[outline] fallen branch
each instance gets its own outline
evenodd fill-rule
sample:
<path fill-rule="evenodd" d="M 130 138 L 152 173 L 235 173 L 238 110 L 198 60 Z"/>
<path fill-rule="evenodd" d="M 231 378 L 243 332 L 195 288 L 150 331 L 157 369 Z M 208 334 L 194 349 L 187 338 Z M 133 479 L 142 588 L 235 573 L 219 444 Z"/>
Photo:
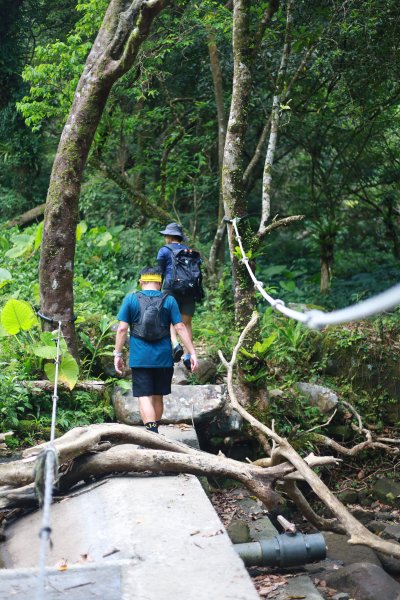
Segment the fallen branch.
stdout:
<path fill-rule="evenodd" d="M 228 362 L 220 350 L 218 353 L 227 370 L 227 382 L 230 401 L 235 410 L 254 427 L 273 440 L 274 444 L 272 458 L 285 459 L 290 462 L 309 485 L 314 492 L 336 517 L 348 535 L 350 544 L 357 544 L 366 545 L 374 549 L 400 559 L 400 544 L 383 540 L 372 533 L 353 516 L 314 472 L 307 463 L 288 442 L 274 431 L 253 417 L 237 400 L 233 383 L 233 371 L 237 358 L 238 353 L 246 336 L 255 325 L 258 319 L 256 311 L 241 334 L 232 354 L 232 359 Z"/>
<path fill-rule="evenodd" d="M 32 394 L 38 394 L 44 391 L 49 392 L 53 392 L 54 387 L 53 383 L 47 380 L 29 380 L 27 381 L 23 381 L 21 382 L 23 386 L 27 387 Z M 92 380 L 94 381 L 83 381 L 77 382 L 74 389 L 95 392 L 100 394 L 104 392 L 106 386 L 104 382 L 100 381 Z M 68 386 L 62 382 L 58 382 L 58 387 L 65 390 L 69 390 Z"/>

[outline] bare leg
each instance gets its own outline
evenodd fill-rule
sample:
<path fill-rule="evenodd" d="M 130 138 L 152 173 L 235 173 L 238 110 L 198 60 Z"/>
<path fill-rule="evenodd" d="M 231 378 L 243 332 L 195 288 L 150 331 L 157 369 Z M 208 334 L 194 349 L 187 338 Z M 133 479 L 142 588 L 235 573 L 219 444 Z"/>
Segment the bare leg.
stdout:
<path fill-rule="evenodd" d="M 182 314 L 182 321 L 186 327 L 187 330 L 191 341 L 193 341 L 192 326 L 192 316 L 184 314 Z M 188 351 L 188 350 L 185 346 L 185 351 L 187 354 L 191 354 Z"/>
<path fill-rule="evenodd" d="M 155 416 L 156 416 L 155 420 L 157 421 L 161 420 L 163 412 L 163 396 L 161 395 L 154 395 L 152 396 L 153 400 L 153 403 L 155 411 Z"/>
<path fill-rule="evenodd" d="M 163 412 L 163 396 L 159 395 L 155 395 L 151 396 L 143 396 L 139 398 L 140 413 L 143 423 L 155 422 L 161 419 Z"/>

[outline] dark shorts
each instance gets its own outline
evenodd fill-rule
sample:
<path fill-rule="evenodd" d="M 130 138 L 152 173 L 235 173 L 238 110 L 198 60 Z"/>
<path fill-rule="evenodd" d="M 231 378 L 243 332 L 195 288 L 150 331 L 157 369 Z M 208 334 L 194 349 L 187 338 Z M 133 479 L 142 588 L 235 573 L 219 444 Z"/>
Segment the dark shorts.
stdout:
<path fill-rule="evenodd" d="M 165 289 L 164 291 L 171 295 L 176 299 L 180 313 L 188 316 L 193 317 L 195 312 L 195 299 L 185 296 L 183 296 Z"/>
<path fill-rule="evenodd" d="M 133 396 L 137 397 L 157 395 L 167 395 L 171 393 L 171 383 L 174 369 L 173 367 L 153 368 L 144 368 L 132 367 L 132 388 Z"/>

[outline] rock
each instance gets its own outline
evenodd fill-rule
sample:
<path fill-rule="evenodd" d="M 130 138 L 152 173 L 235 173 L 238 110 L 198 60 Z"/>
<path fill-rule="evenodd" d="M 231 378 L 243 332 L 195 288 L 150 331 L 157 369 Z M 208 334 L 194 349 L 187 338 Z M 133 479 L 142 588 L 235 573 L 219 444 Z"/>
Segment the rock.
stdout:
<path fill-rule="evenodd" d="M 226 437 L 224 436 L 235 434 L 241 431 L 243 426 L 243 419 L 239 413 L 229 407 L 226 411 L 217 414 L 207 426 L 207 433 L 208 437 L 217 436 Z"/>
<path fill-rule="evenodd" d="M 213 361 L 209 359 L 204 359 L 200 358 L 198 361 L 198 368 L 194 374 L 197 381 L 201 384 L 214 383 L 217 371 L 217 367 Z"/>
<path fill-rule="evenodd" d="M 345 565 L 348 565 L 354 563 L 364 563 L 373 564 L 377 566 L 381 564 L 375 552 L 370 548 L 365 546 L 359 545 L 348 544 L 347 540 L 350 539 L 346 536 L 330 532 L 323 532 L 327 546 L 327 558 L 334 561 L 339 561 Z"/>
<path fill-rule="evenodd" d="M 349 600 L 350 598 L 349 594 L 345 593 L 339 593 L 332 596 L 331 600 Z"/>
<path fill-rule="evenodd" d="M 212 418 L 215 414 L 224 409 L 226 401 L 226 387 L 222 385 L 190 385 L 182 386 L 172 384 L 172 394 L 164 397 L 164 411 L 162 422 L 165 423 L 193 422 L 200 422 Z M 112 399 L 116 415 L 117 422 L 133 425 L 141 424 L 138 398 L 132 396 L 132 392 L 123 390 L 117 386 L 115 386 Z"/>
<path fill-rule="evenodd" d="M 400 482 L 394 481 L 388 478 L 381 478 L 376 481 L 372 488 L 373 497 L 387 504 L 391 504 L 396 505 L 400 496 Z"/>
<path fill-rule="evenodd" d="M 384 554 L 380 552 L 376 552 L 377 555 L 380 561 L 382 566 L 386 572 L 392 575 L 400 575 L 400 559 L 394 557 L 389 555 Z"/>
<path fill-rule="evenodd" d="M 296 385 L 300 392 L 307 397 L 311 405 L 316 406 L 324 413 L 330 413 L 334 409 L 335 409 L 338 403 L 338 396 L 330 389 L 322 386 L 310 383 L 299 382 Z"/>
<path fill-rule="evenodd" d="M 376 535 L 380 535 L 381 533 L 385 528 L 385 523 L 383 523 L 379 521 L 370 521 L 367 525 L 367 527 L 370 531 Z"/>
<path fill-rule="evenodd" d="M 174 366 L 174 372 L 172 382 L 176 385 L 188 385 L 190 382 L 190 373 L 187 368 L 182 364 L 184 363 L 179 363 Z"/>
<path fill-rule="evenodd" d="M 284 392 L 282 390 L 278 389 L 273 389 L 268 391 L 270 398 L 277 398 L 282 397 L 284 396 Z"/>
<path fill-rule="evenodd" d="M 177 363 L 174 368 L 173 383 L 177 385 L 189 385 L 194 377 L 197 384 L 202 385 L 209 383 L 214 383 L 217 371 L 215 363 L 209 359 L 204 359 L 200 358 L 198 361 L 198 368 L 192 375 L 182 363 Z"/>
<path fill-rule="evenodd" d="M 354 490 L 346 490 L 346 491 L 340 493 L 338 496 L 341 502 L 345 504 L 356 504 L 358 500 L 358 493 Z"/>
<path fill-rule="evenodd" d="M 337 571 L 327 574 L 325 579 L 329 587 L 346 592 L 355 600 L 400 600 L 400 584 L 394 580 L 380 567 L 374 564 L 367 562 L 359 562 L 347 565 Z"/>
<path fill-rule="evenodd" d="M 249 525 L 244 521 L 235 519 L 231 521 L 231 522 L 227 528 L 227 532 L 233 544 L 234 543 L 246 543 L 250 541 Z"/>
<path fill-rule="evenodd" d="M 272 523 L 268 517 L 264 516 L 265 517 L 257 518 L 249 523 L 250 537 L 252 541 L 258 541 L 273 538 L 278 535 L 278 531 Z"/>
<path fill-rule="evenodd" d="M 382 565 L 385 570 L 392 575 L 400 575 L 400 559 L 396 558 L 392 556 L 377 552 L 378 557 Z M 395 524 L 385 526 L 380 536 L 384 539 L 394 540 L 399 543 L 400 541 L 400 525 Z"/>
<path fill-rule="evenodd" d="M 393 539 L 400 543 L 400 525 L 396 524 L 390 524 L 392 525 L 387 525 L 384 529 L 381 537 L 385 539 Z"/>

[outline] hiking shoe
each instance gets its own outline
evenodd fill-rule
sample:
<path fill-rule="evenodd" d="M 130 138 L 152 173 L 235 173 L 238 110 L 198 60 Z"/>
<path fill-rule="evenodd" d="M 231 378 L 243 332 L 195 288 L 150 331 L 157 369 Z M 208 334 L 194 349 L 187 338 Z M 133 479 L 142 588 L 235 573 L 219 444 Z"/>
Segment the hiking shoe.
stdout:
<path fill-rule="evenodd" d="M 182 347 L 181 344 L 178 343 L 173 349 L 173 361 L 176 363 L 180 361 L 182 357 L 184 352 Z"/>
<path fill-rule="evenodd" d="M 185 357 L 183 361 L 184 366 L 191 372 L 192 370 L 190 358 L 190 356 L 186 357 Z"/>

